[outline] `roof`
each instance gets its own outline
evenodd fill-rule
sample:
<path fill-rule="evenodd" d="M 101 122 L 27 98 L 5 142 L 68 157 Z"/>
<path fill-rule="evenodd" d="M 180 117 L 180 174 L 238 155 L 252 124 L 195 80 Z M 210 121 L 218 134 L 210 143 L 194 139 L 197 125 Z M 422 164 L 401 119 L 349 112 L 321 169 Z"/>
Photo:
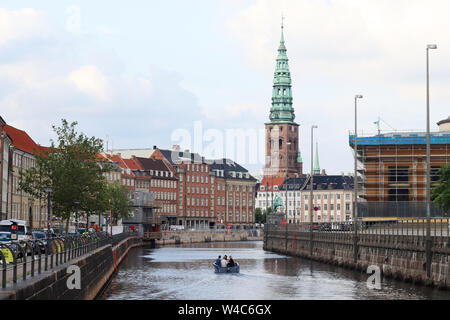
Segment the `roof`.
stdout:
<path fill-rule="evenodd" d="M 28 134 L 24 131 L 16 128 L 6 124 L 3 127 L 4 130 L 12 140 L 12 145 L 16 148 L 22 151 L 26 152 L 30 154 L 35 154 L 41 151 L 40 146 L 38 146 Z"/>
<path fill-rule="evenodd" d="M 285 179 L 285 177 L 283 176 L 264 176 L 260 184 L 260 188 L 263 187 L 267 187 L 268 185 L 268 190 L 272 190 L 272 186 L 276 186 L 280 187 L 283 183 Z"/>
<path fill-rule="evenodd" d="M 426 145 L 427 141 L 427 134 L 423 132 L 413 132 L 409 133 L 391 133 L 375 135 L 376 136 L 364 137 L 358 136 L 358 145 L 422 145 Z M 430 144 L 439 145 L 445 145 L 450 144 L 450 132 L 430 132 Z M 349 135 L 349 143 L 353 148 L 354 142 L 354 135 Z"/>
<path fill-rule="evenodd" d="M 142 170 L 142 168 L 132 159 L 123 159 L 123 160 L 129 169 L 134 170 Z"/>
<path fill-rule="evenodd" d="M 284 191 L 287 187 L 287 190 L 302 190 L 302 189 L 307 181 L 309 180 L 309 176 L 305 175 L 304 176 L 297 178 L 289 178 L 284 181 L 280 189 Z"/>
<path fill-rule="evenodd" d="M 353 183 L 354 179 L 350 176 L 340 175 L 313 175 L 313 190 L 349 190 L 353 189 Z M 310 178 L 308 175 L 308 181 L 306 181 L 300 190 L 310 190 Z"/>
<path fill-rule="evenodd" d="M 205 162 L 205 159 L 197 153 L 191 153 L 187 151 L 184 152 L 179 150 L 173 150 L 159 149 L 159 150 L 172 166 L 176 166 L 181 163 L 184 162 L 190 161 L 196 163 L 201 163 Z"/>
<path fill-rule="evenodd" d="M 172 172 L 168 166 L 166 165 L 164 161 L 159 159 L 150 158 L 134 157 L 135 160 L 142 169 L 147 171 L 151 170 L 156 171 L 166 171 L 172 173 Z M 166 178 L 176 179 L 173 175 L 173 177 L 168 176 L 170 177 L 163 177 Z"/>
<path fill-rule="evenodd" d="M 449 123 L 450 123 L 450 116 L 446 119 L 442 120 L 437 123 L 438 126 L 442 124 Z"/>
<path fill-rule="evenodd" d="M 248 170 L 244 168 L 237 163 L 229 159 L 223 158 L 221 159 L 211 160 L 207 160 L 207 163 L 210 163 L 210 170 L 213 171 L 222 170 L 224 174 L 223 177 L 229 179 L 237 179 L 242 180 L 257 181 L 248 171 Z M 246 173 L 245 174 L 234 174 L 237 173 Z"/>

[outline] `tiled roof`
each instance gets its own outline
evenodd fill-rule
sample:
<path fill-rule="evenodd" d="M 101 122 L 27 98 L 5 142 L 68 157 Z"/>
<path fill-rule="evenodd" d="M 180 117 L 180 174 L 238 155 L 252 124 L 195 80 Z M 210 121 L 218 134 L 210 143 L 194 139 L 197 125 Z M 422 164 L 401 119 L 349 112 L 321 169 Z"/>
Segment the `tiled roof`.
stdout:
<path fill-rule="evenodd" d="M 247 172 L 249 171 L 232 160 L 223 158 L 224 159 L 211 160 L 207 160 L 208 163 L 210 163 L 210 170 L 214 171 L 219 170 L 223 170 L 224 172 L 224 177 L 228 179 L 237 179 L 255 181 L 257 180 Z M 234 177 L 232 172 L 238 173 L 245 173 L 249 175 L 248 178 L 243 174 L 241 179 L 240 175 L 236 173 Z"/>
<path fill-rule="evenodd" d="M 25 131 L 16 128 L 6 124 L 2 127 L 8 135 L 12 140 L 12 143 L 14 147 L 22 151 L 24 151 L 31 154 L 35 154 L 41 151 L 40 148 Z"/>
<path fill-rule="evenodd" d="M 282 177 L 278 176 L 264 176 L 260 184 L 260 188 L 264 186 L 264 188 L 269 187 L 269 190 L 272 190 L 272 186 L 276 186 L 280 187 L 283 183 L 285 179 L 285 178 L 283 175 Z"/>
<path fill-rule="evenodd" d="M 205 159 L 197 153 L 184 152 L 180 150 L 171 150 L 159 149 L 163 156 L 168 160 L 171 165 L 176 166 L 180 163 L 183 162 L 190 160 L 191 162 L 198 163 L 202 163 L 206 160 Z"/>
<path fill-rule="evenodd" d="M 337 189 L 342 190 L 349 190 L 353 189 L 353 177 L 349 176 L 337 175 L 314 175 L 313 180 L 313 190 L 333 190 Z M 301 190 L 310 190 L 310 178 L 303 186 Z"/>
<path fill-rule="evenodd" d="M 123 159 L 123 160 L 128 168 L 132 170 L 142 170 L 142 168 L 132 159 Z"/>

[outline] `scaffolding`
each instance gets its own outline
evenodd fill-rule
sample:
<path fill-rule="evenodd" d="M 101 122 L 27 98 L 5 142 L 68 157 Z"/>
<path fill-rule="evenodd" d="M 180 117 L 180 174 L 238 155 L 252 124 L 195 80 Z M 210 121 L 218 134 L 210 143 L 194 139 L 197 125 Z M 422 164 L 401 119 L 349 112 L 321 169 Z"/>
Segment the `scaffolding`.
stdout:
<path fill-rule="evenodd" d="M 370 136 L 358 136 L 357 160 L 357 170 L 359 177 L 359 189 L 358 217 L 426 217 L 426 182 L 427 176 L 426 133 L 417 132 L 396 133 L 387 133 Z M 430 150 L 431 188 L 435 186 L 439 177 L 437 173 L 440 167 L 450 164 L 450 131 L 441 132 L 430 132 Z M 442 216 L 444 213 L 433 203 L 431 203 L 431 216 Z M 354 154 L 354 135 L 350 135 L 349 142 Z"/>

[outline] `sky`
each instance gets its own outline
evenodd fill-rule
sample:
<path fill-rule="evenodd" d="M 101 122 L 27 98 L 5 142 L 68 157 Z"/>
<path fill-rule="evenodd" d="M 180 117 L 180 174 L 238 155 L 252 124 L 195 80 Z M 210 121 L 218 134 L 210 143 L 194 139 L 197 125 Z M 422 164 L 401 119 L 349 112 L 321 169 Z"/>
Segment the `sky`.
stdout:
<path fill-rule="evenodd" d="M 300 149 L 304 163 L 304 172 L 310 172 L 311 125 L 316 125 L 313 142 L 319 145 L 320 166 L 329 174 L 350 173 L 353 169 L 353 155 L 348 143 L 349 130 L 354 130 L 354 95 L 364 95 L 358 102 L 358 134 L 375 134 L 378 130 L 374 123 L 380 117 L 382 130 L 426 130 L 426 44 L 437 44 L 438 50 L 430 50 L 430 121 L 432 130 L 437 130 L 436 122 L 450 116 L 450 23 L 448 19 L 449 0 L 290 0 L 280 1 L 262 0 L 124 1 L 4 0 L 0 3 L 0 115 L 7 123 L 25 131 L 39 144 L 48 145 L 55 136 L 51 125 L 61 125 L 61 119 L 78 122 L 79 131 L 108 141 L 109 148 L 170 148 L 173 144 L 205 154 L 209 149 L 223 150 L 212 155 L 231 157 L 255 174 L 264 166 L 264 141 L 248 142 L 244 155 L 227 151 L 227 132 L 240 130 L 260 133 L 268 119 L 271 102 L 272 82 L 280 36 L 281 15 L 284 15 L 284 33 L 291 74 L 295 120 L 300 126 Z M 191 139 L 180 139 L 180 132 L 191 134 Z M 208 141 L 208 132 L 217 138 Z"/>

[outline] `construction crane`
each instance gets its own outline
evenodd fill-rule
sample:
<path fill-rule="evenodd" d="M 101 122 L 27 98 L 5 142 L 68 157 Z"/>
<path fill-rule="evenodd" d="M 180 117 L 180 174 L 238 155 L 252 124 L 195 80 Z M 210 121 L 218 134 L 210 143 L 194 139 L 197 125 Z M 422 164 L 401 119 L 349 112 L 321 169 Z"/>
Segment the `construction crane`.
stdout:
<path fill-rule="evenodd" d="M 381 131 L 381 121 L 392 129 L 392 130 L 397 131 L 396 129 L 391 126 L 382 119 L 379 117 L 378 116 L 378 121 L 376 121 L 373 123 L 377 125 L 378 135 L 380 135 Z"/>

